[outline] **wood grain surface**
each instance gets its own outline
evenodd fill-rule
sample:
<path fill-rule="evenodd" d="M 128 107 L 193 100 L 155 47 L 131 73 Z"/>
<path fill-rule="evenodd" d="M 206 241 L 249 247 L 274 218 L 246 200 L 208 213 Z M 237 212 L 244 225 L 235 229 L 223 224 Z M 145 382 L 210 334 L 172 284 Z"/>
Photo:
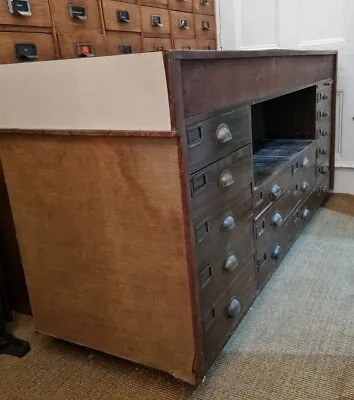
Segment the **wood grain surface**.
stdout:
<path fill-rule="evenodd" d="M 177 144 L 178 139 L 53 137 L 2 136 L 0 140 L 0 154 L 2 159 L 37 329 L 42 332 L 169 372 L 176 377 L 191 383 L 196 381 L 192 371 L 195 353 L 189 281 L 186 254 Z"/>

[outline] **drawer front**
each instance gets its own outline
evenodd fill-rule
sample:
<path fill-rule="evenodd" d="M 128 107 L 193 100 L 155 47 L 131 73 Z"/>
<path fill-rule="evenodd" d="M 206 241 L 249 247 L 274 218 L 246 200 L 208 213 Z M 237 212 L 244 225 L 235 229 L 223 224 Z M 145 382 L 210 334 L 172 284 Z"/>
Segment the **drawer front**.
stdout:
<path fill-rule="evenodd" d="M 279 266 L 286 255 L 289 249 L 291 244 L 291 240 L 293 232 L 291 222 L 291 218 L 288 218 L 283 225 L 276 234 L 272 236 L 271 240 L 263 250 L 257 250 L 256 257 L 257 281 L 257 286 L 259 290 L 265 285 L 278 266 Z"/>
<path fill-rule="evenodd" d="M 195 19 L 195 25 L 196 35 L 197 39 L 211 39 L 215 40 L 216 34 L 215 20 L 214 16 L 206 15 L 196 14 Z"/>
<path fill-rule="evenodd" d="M 142 51 L 142 41 L 141 34 L 137 33 L 124 32 L 120 33 L 112 32 L 107 32 L 107 54 L 110 55 L 125 54 L 134 53 L 138 53 Z"/>
<path fill-rule="evenodd" d="M 256 282 L 253 263 L 250 263 L 238 277 L 233 282 L 208 312 L 203 315 L 202 322 L 202 327 L 203 337 L 202 341 L 203 351 L 203 358 L 204 372 L 208 369 L 214 361 L 220 350 L 224 345 L 235 329 L 238 323 L 249 308 L 253 301 L 256 295 Z"/>
<path fill-rule="evenodd" d="M 319 84 L 317 84 L 316 88 L 317 92 L 321 92 L 321 91 L 330 89 L 331 90 L 333 85 L 333 81 L 327 81 Z"/>
<path fill-rule="evenodd" d="M 30 0 L 27 2 L 20 3 L 20 7 L 15 4 L 9 7 L 7 0 L 2 0 L 0 3 L 0 23 L 4 25 L 36 26 L 39 27 L 52 27 L 52 23 L 49 6 L 48 0 Z"/>
<path fill-rule="evenodd" d="M 106 49 L 105 42 L 103 36 L 92 34 L 59 34 L 58 36 L 60 52 L 63 59 L 80 58 L 96 56 L 106 56 Z"/>
<path fill-rule="evenodd" d="M 103 9 L 105 25 L 107 30 L 120 31 L 141 32 L 141 20 L 139 6 L 135 4 L 111 0 L 103 0 Z"/>
<path fill-rule="evenodd" d="M 174 39 L 174 48 L 178 50 L 196 50 L 197 48 L 195 39 Z"/>
<path fill-rule="evenodd" d="M 322 164 L 323 161 L 328 158 L 331 149 L 330 144 L 330 136 L 326 136 L 321 140 L 317 140 L 316 143 L 316 154 L 317 164 Z"/>
<path fill-rule="evenodd" d="M 296 197 L 293 188 L 290 188 L 284 193 L 282 197 L 256 219 L 254 223 L 254 233 L 256 241 L 256 245 L 257 253 L 261 252 L 268 244 L 272 242 L 274 237 L 275 237 L 282 231 L 283 227 L 295 206 Z"/>
<path fill-rule="evenodd" d="M 169 0 L 169 7 L 171 10 L 175 10 L 187 12 L 193 12 L 193 0 Z"/>
<path fill-rule="evenodd" d="M 207 14 L 214 15 L 215 13 L 215 7 L 214 0 L 194 0 L 194 8 L 196 13 L 201 14 Z"/>
<path fill-rule="evenodd" d="M 53 36 L 49 34 L 10 32 L 0 32 L 0 63 L 5 64 L 23 62 L 44 61 L 53 60 L 57 59 L 54 45 Z"/>
<path fill-rule="evenodd" d="M 204 260 L 209 254 L 217 249 L 225 248 L 233 243 L 237 245 L 242 238 L 245 221 L 249 221 L 252 226 L 252 220 L 250 219 L 252 215 L 252 199 L 250 191 L 245 195 L 237 199 L 237 201 L 229 205 L 223 209 L 216 210 L 208 214 L 196 218 L 192 218 L 195 246 L 195 255 L 197 264 Z M 243 250 L 240 248 L 248 256 L 249 252 L 247 249 Z"/>
<path fill-rule="evenodd" d="M 246 192 L 251 193 L 252 172 L 251 163 L 252 150 L 250 145 L 241 149 L 197 172 L 190 177 L 191 200 L 191 207 L 193 216 L 197 218 L 211 209 L 226 207 L 229 203 L 235 201 L 239 196 L 244 197 Z"/>
<path fill-rule="evenodd" d="M 329 89 L 319 92 L 316 93 L 316 103 L 318 108 L 323 107 L 329 107 L 331 102 L 332 93 L 331 89 Z"/>
<path fill-rule="evenodd" d="M 330 120 L 331 116 L 331 109 L 330 105 L 328 105 L 317 109 L 316 112 L 316 126 L 319 127 L 323 125 L 324 124 L 328 124 Z"/>
<path fill-rule="evenodd" d="M 142 5 L 146 5 L 151 7 L 166 8 L 168 7 L 168 0 L 140 0 L 140 4 Z"/>
<path fill-rule="evenodd" d="M 251 139 L 251 115 L 249 106 L 217 117 L 209 119 L 200 123 L 192 125 L 187 128 L 188 155 L 190 174 L 213 162 L 250 143 Z"/>
<path fill-rule="evenodd" d="M 215 40 L 201 39 L 197 39 L 197 49 L 200 50 L 216 50 L 216 42 Z"/>
<path fill-rule="evenodd" d="M 292 187 L 292 170 L 291 166 L 287 166 L 277 174 L 279 175 L 273 176 L 267 180 L 261 185 L 257 187 L 254 191 L 254 211 L 255 217 L 259 215 L 271 204 L 276 201 L 280 200 L 283 196 L 287 194 L 290 187 Z"/>
<path fill-rule="evenodd" d="M 152 34 L 158 36 L 161 34 L 169 34 L 171 30 L 170 25 L 170 20 L 169 11 L 161 8 L 143 6 L 141 9 L 142 31 L 145 33 Z"/>
<path fill-rule="evenodd" d="M 143 47 L 145 52 L 158 51 L 167 50 L 171 49 L 171 40 L 167 38 L 144 38 L 143 43 Z"/>
<path fill-rule="evenodd" d="M 199 283 L 200 303 L 202 311 L 208 309 L 212 304 L 226 289 L 234 278 L 240 274 L 252 259 L 252 265 L 254 265 L 253 240 L 253 236 L 252 217 L 239 222 L 239 229 L 231 240 L 227 242 L 225 246 L 216 247 L 210 254 L 197 264 L 198 270 Z"/>
<path fill-rule="evenodd" d="M 177 11 L 170 11 L 171 29 L 172 36 L 175 38 L 195 38 L 195 33 L 194 14 L 190 13 L 183 12 Z"/>
<path fill-rule="evenodd" d="M 74 2 L 70 0 L 55 0 L 51 2 L 51 8 L 53 19 L 57 32 L 61 33 L 68 32 L 80 32 L 90 30 L 102 31 L 99 8 L 97 0 L 81 0 Z"/>
<path fill-rule="evenodd" d="M 317 185 L 326 177 L 330 175 L 329 160 L 328 156 L 323 162 L 316 167 L 316 173 L 317 181 Z"/>

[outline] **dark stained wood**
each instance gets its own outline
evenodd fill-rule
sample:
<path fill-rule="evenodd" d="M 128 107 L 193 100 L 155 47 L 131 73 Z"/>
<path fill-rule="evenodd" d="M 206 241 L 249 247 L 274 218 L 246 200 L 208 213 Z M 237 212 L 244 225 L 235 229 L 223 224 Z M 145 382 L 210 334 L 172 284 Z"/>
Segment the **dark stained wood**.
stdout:
<path fill-rule="evenodd" d="M 251 142 L 251 109 L 247 107 L 229 113 L 220 115 L 212 119 L 205 120 L 205 121 L 187 127 L 188 156 L 190 172 L 193 173 L 205 165 L 215 161 L 248 144 Z M 216 137 L 218 129 L 222 124 L 226 125 L 230 131 L 232 136 L 231 140 L 224 143 L 218 143 Z"/>
<path fill-rule="evenodd" d="M 306 85 L 314 84 L 318 81 L 331 78 L 334 61 L 334 55 L 322 55 L 303 57 L 293 57 L 287 56 L 281 57 L 218 59 L 217 63 L 212 61 L 216 58 L 207 59 L 202 62 L 198 60 L 189 60 L 185 54 L 186 59 L 182 61 L 183 86 L 185 106 L 185 116 L 189 117 L 247 101 L 256 102 L 268 96 L 274 96 L 282 90 L 293 90 Z"/>
<path fill-rule="evenodd" d="M 241 274 L 237 276 L 217 302 L 203 316 L 202 324 L 203 334 L 203 374 L 209 369 L 221 349 L 232 334 L 251 305 L 256 295 L 256 281 L 254 272 L 253 261 L 250 261 Z M 233 317 L 228 317 L 227 312 L 230 302 L 235 297 L 240 304 L 240 311 Z"/>
<path fill-rule="evenodd" d="M 119 131 L 101 130 L 103 131 L 95 130 L 29 130 L 7 129 L 0 129 L 0 134 L 9 134 L 16 135 L 14 134 L 27 135 L 32 135 L 65 136 L 93 136 L 116 137 L 120 136 L 125 137 L 172 137 L 178 136 L 178 132 L 174 130 L 172 131 Z"/>
<path fill-rule="evenodd" d="M 216 208 L 222 208 L 237 198 L 250 190 L 252 181 L 252 160 L 251 162 L 252 153 L 251 146 L 249 145 L 237 151 L 190 176 L 191 208 L 194 217 L 196 218 L 201 215 Z M 223 187 L 221 182 L 222 178 L 230 180 L 229 185 Z"/>
<path fill-rule="evenodd" d="M 335 169 L 335 146 L 336 124 L 336 110 L 337 88 L 337 84 L 338 62 L 338 55 L 334 56 L 334 61 L 332 75 L 333 82 L 332 91 L 331 116 L 331 129 L 330 134 L 331 138 L 330 167 L 331 172 L 330 179 L 330 189 L 332 190 L 334 189 Z"/>

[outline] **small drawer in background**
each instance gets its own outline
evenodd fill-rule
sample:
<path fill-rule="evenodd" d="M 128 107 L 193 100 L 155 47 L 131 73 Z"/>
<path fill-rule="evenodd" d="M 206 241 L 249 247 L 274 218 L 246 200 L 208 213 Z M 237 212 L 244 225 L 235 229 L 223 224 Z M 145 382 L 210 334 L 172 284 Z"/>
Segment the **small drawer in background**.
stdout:
<path fill-rule="evenodd" d="M 178 50 L 195 50 L 197 49 L 196 40 L 194 39 L 175 39 L 173 40 L 174 44 L 174 48 Z"/>
<path fill-rule="evenodd" d="M 188 12 L 193 12 L 193 0 L 169 0 L 169 7 L 172 11 L 173 10 Z"/>
<path fill-rule="evenodd" d="M 194 6 L 195 12 L 201 14 L 205 14 L 214 15 L 215 13 L 215 7 L 214 0 L 194 0 Z"/>
<path fill-rule="evenodd" d="M 103 0 L 103 9 L 105 25 L 107 30 L 118 31 L 141 32 L 141 23 L 140 10 L 138 5 L 119 1 L 109 0 Z"/>
<path fill-rule="evenodd" d="M 0 24 L 5 25 L 9 25 L 41 27 L 52 27 L 52 22 L 48 0 L 37 0 L 13 1 L 9 4 L 7 0 L 0 0 Z"/>
<path fill-rule="evenodd" d="M 141 9 L 141 15 L 142 31 L 145 33 L 158 36 L 161 35 L 166 35 L 170 33 L 170 20 L 169 11 L 161 8 L 150 7 L 142 6 Z"/>
<path fill-rule="evenodd" d="M 142 51 L 142 39 L 140 33 L 120 32 L 107 32 L 107 55 L 127 54 L 134 53 L 138 53 Z"/>
<path fill-rule="evenodd" d="M 59 47 L 61 56 L 63 59 L 80 58 L 99 56 L 105 56 L 107 53 L 105 44 L 104 37 L 100 35 L 90 34 L 58 34 Z"/>
<path fill-rule="evenodd" d="M 201 39 L 197 39 L 197 49 L 200 50 L 216 50 L 216 42 L 215 40 Z"/>
<path fill-rule="evenodd" d="M 195 33 L 194 14 L 177 11 L 170 11 L 171 27 L 172 38 L 195 38 Z"/>
<path fill-rule="evenodd" d="M 211 39 L 215 40 L 216 34 L 215 20 L 214 16 L 208 15 L 206 15 L 196 14 L 195 19 L 195 27 L 196 35 L 197 39 Z"/>
<path fill-rule="evenodd" d="M 143 41 L 143 48 L 145 52 L 158 51 L 168 50 L 171 49 L 171 40 L 167 38 L 144 38 Z"/>

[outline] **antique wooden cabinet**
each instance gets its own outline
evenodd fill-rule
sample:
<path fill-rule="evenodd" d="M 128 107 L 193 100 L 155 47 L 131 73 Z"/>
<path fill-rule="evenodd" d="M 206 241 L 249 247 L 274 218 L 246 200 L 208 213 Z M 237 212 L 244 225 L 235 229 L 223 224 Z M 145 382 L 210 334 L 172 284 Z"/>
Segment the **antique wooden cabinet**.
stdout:
<path fill-rule="evenodd" d="M 57 61 L 0 67 L 1 96 L 0 152 L 37 329 L 41 332 L 165 371 L 193 385 L 200 381 L 260 291 L 333 186 L 335 106 L 337 56 L 335 52 L 264 51 L 260 52 L 187 52 L 161 52 L 90 59 Z"/>

